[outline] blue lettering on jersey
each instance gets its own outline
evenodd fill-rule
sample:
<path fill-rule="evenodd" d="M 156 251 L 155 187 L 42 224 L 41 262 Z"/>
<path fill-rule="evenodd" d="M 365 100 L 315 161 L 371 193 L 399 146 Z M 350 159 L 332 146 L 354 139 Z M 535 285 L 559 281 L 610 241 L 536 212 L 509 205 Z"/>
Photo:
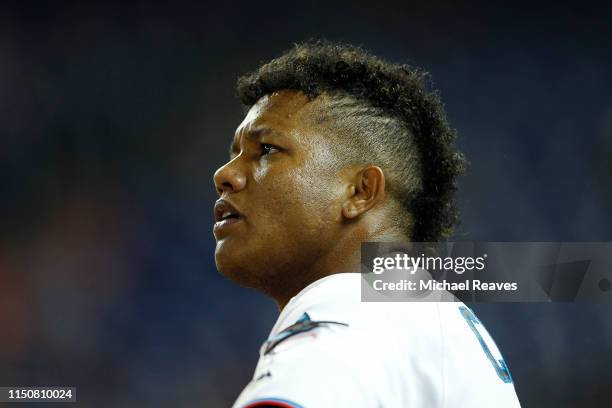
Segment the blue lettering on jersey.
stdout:
<path fill-rule="evenodd" d="M 481 335 L 477 327 L 478 324 L 482 329 L 486 331 L 485 327 L 470 309 L 464 306 L 460 306 L 459 310 L 470 328 L 477 338 L 487 358 L 491 363 L 500 379 L 505 383 L 512 383 L 513 381 L 509 370 L 503 358 L 496 360 L 491 351 L 491 349 Z M 498 349 L 493 340 L 492 348 L 493 346 L 497 351 Z"/>

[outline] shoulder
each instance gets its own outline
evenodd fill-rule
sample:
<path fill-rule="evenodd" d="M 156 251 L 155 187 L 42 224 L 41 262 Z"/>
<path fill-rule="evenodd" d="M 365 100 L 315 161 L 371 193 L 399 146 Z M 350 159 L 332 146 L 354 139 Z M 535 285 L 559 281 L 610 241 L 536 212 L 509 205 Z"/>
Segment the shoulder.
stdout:
<path fill-rule="evenodd" d="M 279 406 L 362 407 L 377 406 L 377 381 L 370 376 L 380 371 L 379 362 L 363 349 L 367 345 L 366 334 L 357 335 L 351 326 L 328 320 L 313 320 L 279 342 L 283 337 L 272 338 L 262 346 L 261 355 L 253 379 L 247 386 L 234 406 L 239 408 L 264 405 L 249 405 L 263 401 L 282 400 L 285 405 L 265 405 L 268 406 Z"/>
<path fill-rule="evenodd" d="M 380 305 L 372 307 L 357 305 L 349 310 L 328 314 L 315 308 L 308 313 L 309 322 L 296 323 L 272 337 L 262 346 L 260 359 L 252 381 L 244 390 L 235 407 L 245 407 L 247 403 L 265 398 L 279 398 L 300 406 L 343 407 L 404 406 L 407 394 L 417 395 L 424 400 L 432 398 L 428 391 L 418 389 L 425 384 L 434 382 L 430 374 L 438 371 L 418 368 L 438 363 L 435 355 L 439 350 L 427 341 L 419 340 L 426 336 L 435 335 L 422 326 L 422 321 L 429 321 L 437 315 L 435 306 L 416 306 L 409 309 L 419 318 L 411 318 L 396 307 Z M 434 352 L 425 352 L 424 347 Z"/>
<path fill-rule="evenodd" d="M 346 316 L 326 316 L 315 311 L 312 316 L 306 313 L 299 321 L 269 339 L 263 345 L 260 351 L 261 356 L 260 364 L 282 369 L 299 365 L 300 368 L 314 373 L 323 371 L 348 373 L 349 376 L 356 377 L 363 374 L 372 369 L 380 369 L 380 356 L 366 351 L 379 344 L 379 337 L 377 332 L 368 328 L 356 319 Z"/>

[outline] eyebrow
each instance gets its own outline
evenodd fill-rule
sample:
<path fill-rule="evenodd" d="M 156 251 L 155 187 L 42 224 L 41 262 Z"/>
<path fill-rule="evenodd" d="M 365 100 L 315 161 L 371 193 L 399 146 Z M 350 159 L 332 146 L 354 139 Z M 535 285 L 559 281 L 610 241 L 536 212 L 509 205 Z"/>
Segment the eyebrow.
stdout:
<path fill-rule="evenodd" d="M 283 137 L 283 134 L 271 128 L 267 127 L 259 127 L 245 132 L 245 138 L 252 140 L 256 140 L 267 134 L 272 134 L 277 135 Z M 236 140 L 233 140 L 230 146 L 229 151 L 229 155 L 235 154 L 237 150 Z"/>

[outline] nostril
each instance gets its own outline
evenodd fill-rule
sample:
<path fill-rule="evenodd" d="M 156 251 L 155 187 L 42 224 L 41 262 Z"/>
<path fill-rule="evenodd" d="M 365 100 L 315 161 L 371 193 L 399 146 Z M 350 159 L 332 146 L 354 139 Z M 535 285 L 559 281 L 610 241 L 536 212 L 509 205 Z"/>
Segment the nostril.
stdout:
<path fill-rule="evenodd" d="M 233 186 L 232 183 L 228 182 L 224 182 L 222 185 L 221 189 L 220 187 L 221 192 L 227 191 L 231 191 L 233 190 Z"/>
<path fill-rule="evenodd" d="M 216 190 L 220 196 L 221 194 L 228 192 L 232 192 L 234 191 L 233 184 L 230 182 L 224 182 L 220 185 L 217 185 Z"/>

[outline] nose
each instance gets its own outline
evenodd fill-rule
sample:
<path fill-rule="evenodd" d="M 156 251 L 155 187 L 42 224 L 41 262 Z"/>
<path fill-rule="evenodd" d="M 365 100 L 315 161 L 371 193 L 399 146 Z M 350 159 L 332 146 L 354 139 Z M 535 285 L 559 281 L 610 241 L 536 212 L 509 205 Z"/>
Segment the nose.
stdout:
<path fill-rule="evenodd" d="M 229 193 L 233 192 L 237 192 L 245 188 L 246 184 L 246 178 L 244 174 L 237 166 L 236 160 L 232 160 L 221 167 L 215 172 L 213 179 L 218 194 L 221 195 L 225 192 Z"/>

